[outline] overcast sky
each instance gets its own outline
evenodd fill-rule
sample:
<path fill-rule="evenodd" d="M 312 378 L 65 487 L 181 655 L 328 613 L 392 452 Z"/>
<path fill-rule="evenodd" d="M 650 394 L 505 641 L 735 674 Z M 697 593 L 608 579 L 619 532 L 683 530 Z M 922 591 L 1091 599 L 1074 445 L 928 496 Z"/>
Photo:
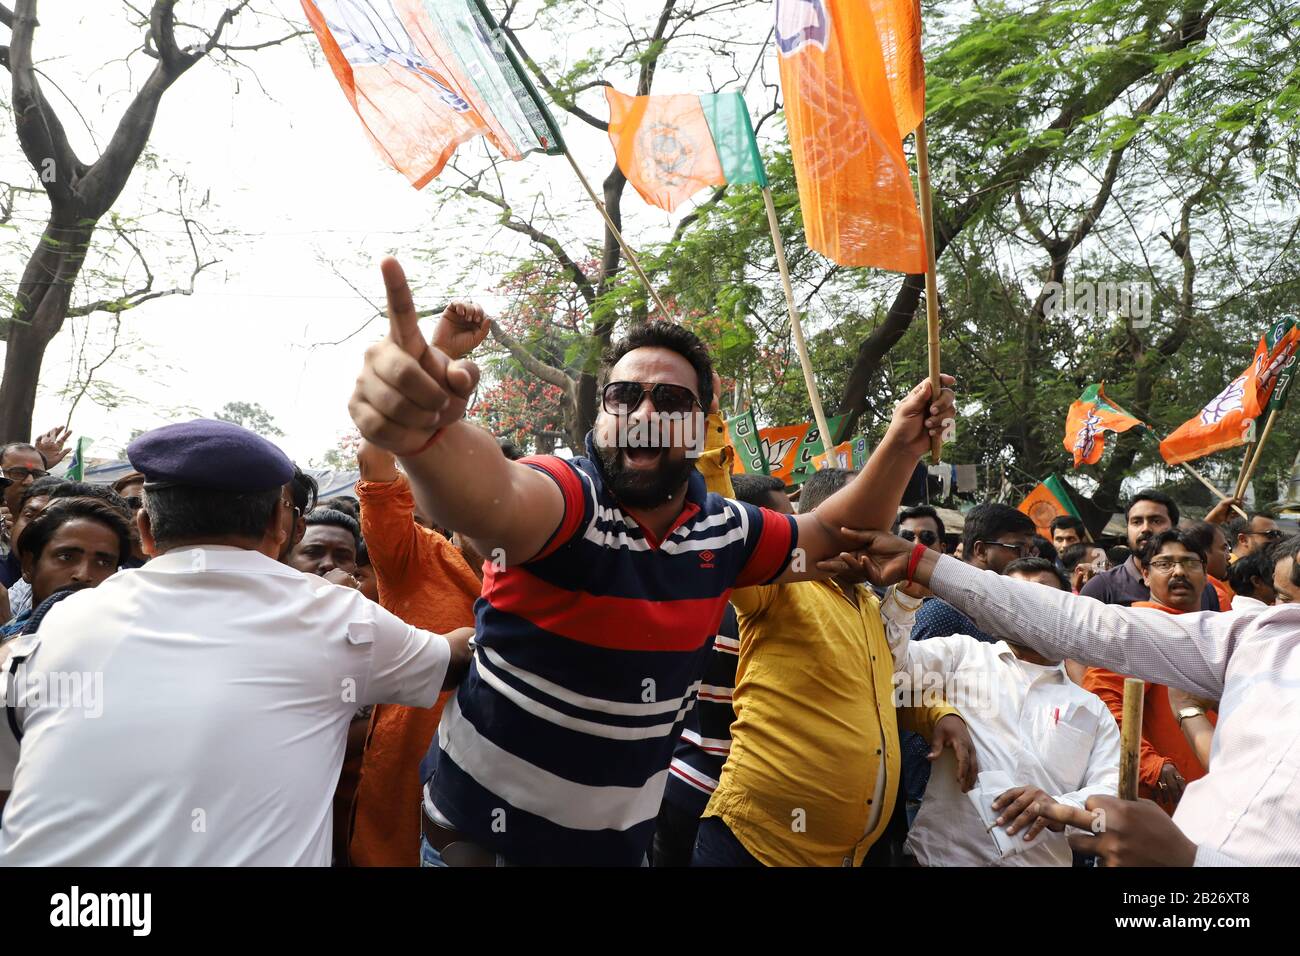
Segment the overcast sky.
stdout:
<path fill-rule="evenodd" d="M 459 229 L 438 214 L 432 189 L 418 193 L 376 156 L 327 66 L 311 62 L 306 39 L 246 56 L 258 76 L 202 62 L 165 95 L 150 144 L 161 168 L 137 173 L 117 209 L 128 214 L 169 202 L 168 172 L 184 172 L 195 200 L 211 199 L 196 216 L 211 229 L 230 229 L 218 265 L 200 275 L 194 296 L 162 298 L 125 314 L 122 340 L 131 342 L 99 374 L 131 401 L 112 410 L 83 398 L 72 423 L 75 432 L 95 438 L 90 457 L 112 457 L 135 429 L 215 411 L 228 401 L 258 402 L 269 410 L 284 433 L 283 448 L 302 462 L 318 457 L 352 428 L 345 406 L 366 345 L 383 331 L 378 322 L 341 345 L 327 345 L 355 332 L 372 310 L 327 263 L 335 262 L 362 291 L 381 296 L 376 264 L 383 255 L 419 245 L 442 245 L 445 264 L 436 268 L 415 267 L 412 280 L 430 287 L 426 302 L 447 291 L 495 305 L 491 268 L 470 268 L 470 280 L 454 289 L 438 289 L 487 251 L 509 249 L 515 241 L 479 213 L 475 225 Z M 46 89 L 83 160 L 95 157 L 151 62 L 137 53 L 130 62 L 134 80 L 120 59 L 141 43 L 118 0 L 41 0 L 36 59 L 51 80 Z M 507 192 L 518 202 L 540 196 L 552 209 L 574 208 L 563 228 L 567 240 L 600 238 L 600 221 L 594 209 L 577 207 L 581 192 L 563 158 L 534 156 L 505 170 Z M 102 315 L 69 323 L 47 352 L 33 426 L 38 433 L 67 419 L 69 399 L 61 396 L 83 336 L 91 365 L 104 356 L 111 340 L 112 320 Z M 567 139 L 593 181 L 605 176 L 613 156 L 604 135 L 559 113 Z M 38 196 L 15 216 L 21 247 L 5 246 L 4 275 L 16 275 L 42 224 L 47 204 Z M 665 233 L 672 220 L 629 191 L 623 205 L 629 234 L 646 242 Z M 0 181 L 29 181 L 30 174 L 10 135 L 0 141 Z M 569 37 L 572 49 L 545 44 L 536 32 L 529 51 L 536 57 L 574 58 L 586 54 L 591 36 Z M 152 248 L 153 256 L 189 254 L 180 222 L 165 221 L 167 249 Z M 690 92 L 692 76 L 664 71 L 656 92 Z M 274 0 L 272 5 L 297 25 L 306 26 L 297 0 Z M 649 0 L 627 0 L 622 7 L 651 21 L 660 4 Z M 760 6 L 745 30 L 761 40 L 768 28 L 767 11 Z M 210 23 L 224 4 L 180 4 L 197 8 Z M 187 277 L 182 268 L 157 279 L 158 287 Z M 461 152 L 482 152 L 481 140 Z M 598 92 L 589 106 L 604 110 Z"/>

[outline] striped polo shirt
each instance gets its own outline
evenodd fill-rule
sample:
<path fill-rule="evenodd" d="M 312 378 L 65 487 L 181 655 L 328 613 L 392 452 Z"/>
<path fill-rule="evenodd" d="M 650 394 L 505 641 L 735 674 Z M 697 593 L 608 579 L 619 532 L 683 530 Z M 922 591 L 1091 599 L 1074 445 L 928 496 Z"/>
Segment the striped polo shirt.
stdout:
<path fill-rule="evenodd" d="M 532 457 L 522 462 L 552 477 L 564 496 L 562 523 L 537 558 L 499 571 L 486 563 L 482 594 L 475 607 L 477 650 L 468 673 L 445 712 L 423 768 L 426 802 L 459 832 L 516 864 L 638 865 L 649 847 L 676 743 L 695 701 L 731 589 L 773 581 L 785 569 L 798 539 L 794 518 L 706 492 L 703 477 L 691 470 L 682 514 L 660 542 L 623 511 L 607 488 L 588 435 L 587 458 Z"/>

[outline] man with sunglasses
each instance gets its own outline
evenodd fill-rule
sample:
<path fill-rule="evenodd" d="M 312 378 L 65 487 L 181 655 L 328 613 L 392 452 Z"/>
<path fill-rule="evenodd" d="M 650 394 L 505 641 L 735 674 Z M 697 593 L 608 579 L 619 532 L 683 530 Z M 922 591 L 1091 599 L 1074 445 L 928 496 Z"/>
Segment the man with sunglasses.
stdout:
<path fill-rule="evenodd" d="M 0 542 L 0 584 L 7 588 L 13 585 L 22 575 L 22 570 L 14 550 L 14 543 L 9 527 L 17 516 L 19 499 L 35 480 L 46 477 L 48 473 L 46 462 L 41 452 L 33 445 L 23 442 L 13 442 L 0 447 L 0 473 L 3 477 L 4 533 Z"/>
<path fill-rule="evenodd" d="M 1226 530 L 1229 543 L 1233 546 L 1229 561 L 1233 562 L 1255 551 L 1268 548 L 1283 538 L 1283 532 L 1279 529 L 1274 514 L 1262 512 L 1251 512 L 1249 519 L 1236 518 L 1228 524 Z"/>
<path fill-rule="evenodd" d="M 645 860 L 680 727 L 694 702 L 729 593 L 736 587 L 821 577 L 816 562 L 839 551 L 843 527 L 888 526 L 916 462 L 954 413 L 951 391 L 932 396 L 928 382 L 917 386 L 895 411 L 891 426 L 863 473 L 810 515 L 787 516 L 707 493 L 692 456 L 705 437 L 703 422 L 713 389 L 711 360 L 701 341 L 681 327 L 658 321 L 638 327 L 606 356 L 597 384 L 585 379 L 574 391 L 575 401 L 596 401 L 597 417 L 581 458 L 538 456 L 511 463 L 490 434 L 464 420 L 465 407 L 478 381 L 478 367 L 426 343 L 401 266 L 391 258 L 381 264 L 388 295 L 389 335 L 368 350 L 349 408 L 363 437 L 400 457 L 418 504 L 436 523 L 461 533 L 488 559 L 477 615 L 476 652 L 470 675 L 446 710 L 425 766 L 424 858 L 432 864 L 638 864 Z M 480 310 L 453 305 L 439 321 L 461 327 L 471 341 L 486 320 Z"/>

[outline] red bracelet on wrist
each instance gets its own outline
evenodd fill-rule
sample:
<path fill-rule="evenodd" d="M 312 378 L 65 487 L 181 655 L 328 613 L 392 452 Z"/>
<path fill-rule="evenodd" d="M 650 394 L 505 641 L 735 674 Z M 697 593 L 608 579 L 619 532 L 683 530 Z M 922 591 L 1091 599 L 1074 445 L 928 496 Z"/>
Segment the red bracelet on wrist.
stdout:
<path fill-rule="evenodd" d="M 440 428 L 431 435 L 427 442 L 416 451 L 404 457 L 414 457 L 423 453 L 433 446 L 439 438 L 443 435 L 445 428 Z"/>
<path fill-rule="evenodd" d="M 915 572 L 922 558 L 928 549 L 923 543 L 917 542 L 914 546 L 908 564 L 906 576 L 906 580 L 908 584 L 912 584 Z"/>

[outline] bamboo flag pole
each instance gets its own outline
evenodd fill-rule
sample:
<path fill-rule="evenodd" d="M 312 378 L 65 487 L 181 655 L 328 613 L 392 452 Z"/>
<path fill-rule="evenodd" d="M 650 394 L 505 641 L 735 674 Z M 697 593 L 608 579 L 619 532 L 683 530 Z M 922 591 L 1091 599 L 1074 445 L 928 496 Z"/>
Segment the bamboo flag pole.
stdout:
<path fill-rule="evenodd" d="M 563 152 L 589 196 L 597 208 L 628 261 L 646 288 L 664 319 L 670 319 L 669 312 L 642 267 L 636 255 L 626 242 L 621 232 L 610 216 L 603 202 L 599 199 L 591 185 L 572 155 L 566 147 Z"/>
<path fill-rule="evenodd" d="M 1138 776 L 1142 729 L 1144 694 L 1144 683 L 1140 678 L 1125 678 L 1123 696 L 1118 795 L 1120 799 L 1134 801 L 1138 799 Z"/>
<path fill-rule="evenodd" d="M 1188 474 L 1197 480 L 1218 497 L 1222 501 L 1230 500 L 1229 496 L 1225 494 L 1201 474 L 1185 462 L 1180 465 Z M 1243 518 L 1249 519 L 1247 513 L 1237 505 L 1232 505 L 1233 509 Z"/>
<path fill-rule="evenodd" d="M 932 388 L 932 396 L 936 401 L 941 391 L 939 327 L 936 257 L 927 139 L 923 118 L 915 130 L 920 208 L 926 258 L 925 289 L 928 341 L 928 373 Z M 943 437 L 941 433 L 931 438 L 931 462 L 937 465 L 941 460 Z"/>
<path fill-rule="evenodd" d="M 1233 497 L 1240 499 L 1244 492 L 1244 486 L 1246 482 L 1246 476 L 1257 442 L 1253 441 L 1246 445 L 1243 459 L 1237 481 L 1234 487 Z"/>
<path fill-rule="evenodd" d="M 1236 497 L 1242 497 L 1251 480 L 1260 460 L 1264 446 L 1268 439 L 1278 415 L 1278 408 L 1270 412 L 1263 431 L 1254 447 L 1253 454 L 1247 454 L 1249 462 L 1245 467 L 1240 480 Z"/>
<path fill-rule="evenodd" d="M 822 438 L 823 450 L 828 460 L 836 436 L 831 434 L 824 413 L 807 349 L 795 300 L 776 211 L 769 186 L 763 186 L 762 190 L 770 229 L 774 245 L 778 267 L 782 281 L 794 339 L 806 385 L 812 404 L 816 425 Z"/>

